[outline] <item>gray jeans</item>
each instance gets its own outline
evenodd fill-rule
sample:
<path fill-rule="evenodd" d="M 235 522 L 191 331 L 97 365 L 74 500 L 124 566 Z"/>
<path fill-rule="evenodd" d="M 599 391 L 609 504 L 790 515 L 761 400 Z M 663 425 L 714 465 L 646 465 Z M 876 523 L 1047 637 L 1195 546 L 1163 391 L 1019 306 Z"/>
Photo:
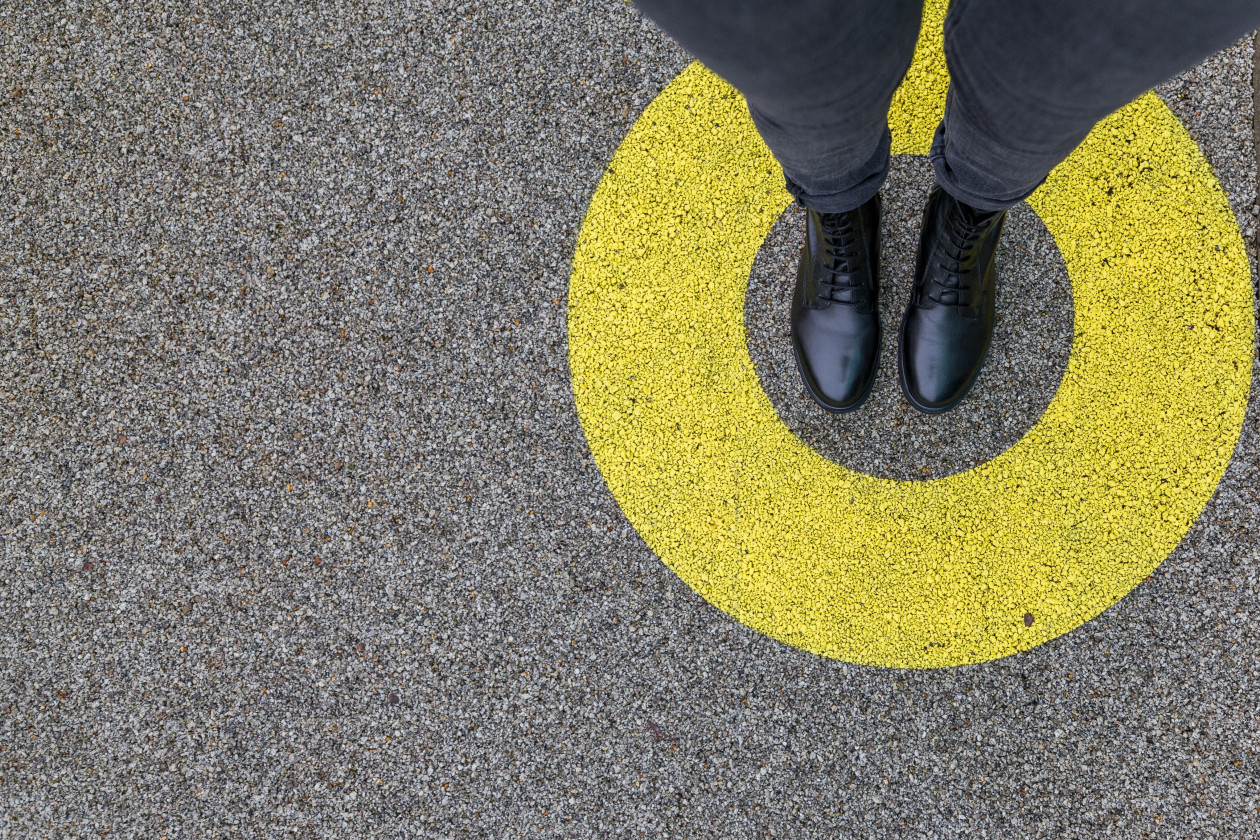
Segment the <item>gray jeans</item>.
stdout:
<path fill-rule="evenodd" d="M 938 183 L 959 201 L 987 211 L 1006 208 L 1023 201 L 1082 140 L 1100 118 L 1252 30 L 1260 21 L 1260 0 L 954 0 L 945 21 L 945 52 L 951 79 L 944 119 L 937 128 L 930 156 Z M 861 205 L 876 194 L 887 176 L 890 153 L 887 113 L 893 94 L 909 67 L 920 26 L 923 0 L 637 0 L 635 4 L 708 67 L 742 92 L 758 131 L 784 169 L 788 190 L 804 205 L 819 212 L 843 212 Z"/>

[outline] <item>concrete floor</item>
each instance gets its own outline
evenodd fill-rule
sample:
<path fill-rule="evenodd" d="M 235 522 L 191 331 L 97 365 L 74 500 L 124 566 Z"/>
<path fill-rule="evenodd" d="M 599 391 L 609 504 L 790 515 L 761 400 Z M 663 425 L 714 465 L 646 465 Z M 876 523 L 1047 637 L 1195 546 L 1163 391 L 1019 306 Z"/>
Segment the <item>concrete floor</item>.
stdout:
<path fill-rule="evenodd" d="M 0 272 L 0 837 L 483 837 L 1242 838 L 1260 828 L 1256 595 L 1260 594 L 1260 427 L 1255 387 L 1235 457 L 1203 515 L 1154 575 L 1097 619 L 1024 654 L 974 666 L 925 671 L 879 669 L 820 658 L 768 639 L 706 604 L 646 548 L 609 493 L 578 424 L 568 372 L 565 304 L 576 231 L 607 162 L 640 112 L 690 58 L 626 2 L 332 2 L 279 6 L 237 1 L 205 7 L 34 4 L 0 11 L 0 183 L 4 201 Z M 1010 285 L 998 354 L 975 398 L 943 425 L 909 414 L 886 365 L 868 411 L 835 422 L 802 400 L 783 337 L 800 218 L 788 211 L 762 248 L 749 285 L 750 350 L 775 408 L 804 442 L 856 469 L 897 478 L 967 469 L 1017 441 L 1053 395 L 1071 346 L 1071 293 L 1052 241 L 1026 207 L 1013 215 L 1004 266 L 1044 293 L 1045 318 L 1020 317 L 1020 285 Z M 1214 165 L 1248 243 L 1257 237 L 1250 37 L 1158 89 Z M 911 242 L 923 161 L 899 159 L 888 187 L 890 242 Z"/>

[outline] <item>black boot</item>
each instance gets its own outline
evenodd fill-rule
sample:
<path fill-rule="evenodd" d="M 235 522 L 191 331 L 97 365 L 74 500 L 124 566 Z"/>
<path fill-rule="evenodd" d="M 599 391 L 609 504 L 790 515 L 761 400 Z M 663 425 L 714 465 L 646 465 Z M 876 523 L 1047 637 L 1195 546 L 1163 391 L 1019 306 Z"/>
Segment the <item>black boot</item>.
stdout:
<path fill-rule="evenodd" d="M 801 254 L 791 312 L 791 332 L 794 355 L 802 378 L 813 399 L 831 413 L 857 409 L 867 398 L 874 380 L 880 345 L 880 328 L 878 314 L 879 220 L 881 204 L 879 194 L 857 209 L 840 214 L 820 214 L 807 209 L 806 239 Z"/>
<path fill-rule="evenodd" d="M 994 256 L 1007 211 L 979 211 L 961 203 L 935 185 L 925 207 L 912 296 L 902 320 L 899 347 L 900 382 L 906 399 L 918 410 L 928 413 L 945 412 L 963 399 L 978 376 L 989 347 L 995 315 L 996 274 Z"/>

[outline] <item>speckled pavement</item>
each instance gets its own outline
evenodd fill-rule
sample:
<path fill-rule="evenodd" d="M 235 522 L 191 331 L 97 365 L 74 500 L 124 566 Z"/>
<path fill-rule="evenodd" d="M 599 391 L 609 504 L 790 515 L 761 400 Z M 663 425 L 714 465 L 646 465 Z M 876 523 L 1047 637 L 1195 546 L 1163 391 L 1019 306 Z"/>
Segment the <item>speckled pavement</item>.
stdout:
<path fill-rule="evenodd" d="M 336 3 L 191 7 L 27 4 L 0 9 L 0 315 L 0 837 L 475 837 L 1244 838 L 1260 834 L 1256 593 L 1260 590 L 1260 408 L 1255 387 L 1235 456 L 1203 515 L 1156 573 L 1096 619 L 1028 652 L 982 664 L 928 671 L 880 669 L 821 658 L 768 639 L 708 605 L 648 550 L 611 497 L 577 420 L 568 364 L 566 298 L 577 231 L 605 165 L 643 108 L 691 60 L 628 3 Z M 805 402 L 783 343 L 798 216 L 788 211 L 754 263 L 746 313 L 750 351 L 774 408 L 803 442 L 853 468 L 893 478 L 948 475 L 995 456 L 1031 427 L 1059 385 L 1071 340 L 1071 292 L 1053 243 L 1031 213 L 1015 214 L 1004 254 L 1012 282 L 996 332 L 1004 349 L 964 407 L 930 419 L 903 406 L 886 363 L 867 409 L 837 422 Z M 1252 138 L 1252 43 L 1250 37 L 1158 89 L 1213 164 L 1249 244 L 1256 241 L 1256 170 Z M 887 189 L 885 277 L 904 272 L 926 168 L 901 159 Z M 888 309 L 898 313 L 907 289 L 892 280 Z"/>

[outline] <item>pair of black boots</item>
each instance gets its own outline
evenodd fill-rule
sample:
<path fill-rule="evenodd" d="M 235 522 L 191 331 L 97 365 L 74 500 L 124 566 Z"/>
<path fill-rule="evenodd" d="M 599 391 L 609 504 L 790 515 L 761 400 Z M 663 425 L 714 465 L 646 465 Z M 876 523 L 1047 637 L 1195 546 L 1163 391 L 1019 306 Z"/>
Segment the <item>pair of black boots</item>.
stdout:
<path fill-rule="evenodd" d="M 996 280 L 994 256 L 1007 211 L 986 212 L 964 205 L 936 186 L 929 195 L 923 218 L 912 297 L 902 319 L 899 343 L 899 378 L 903 393 L 913 407 L 927 413 L 941 413 L 962 401 L 981 370 L 994 324 Z M 880 353 L 878 294 L 881 201 L 878 195 L 854 211 L 825 215 L 807 209 L 807 229 L 791 311 L 791 329 L 794 354 L 803 379 L 813 399 L 831 413 L 858 409 L 870 394 Z"/>

